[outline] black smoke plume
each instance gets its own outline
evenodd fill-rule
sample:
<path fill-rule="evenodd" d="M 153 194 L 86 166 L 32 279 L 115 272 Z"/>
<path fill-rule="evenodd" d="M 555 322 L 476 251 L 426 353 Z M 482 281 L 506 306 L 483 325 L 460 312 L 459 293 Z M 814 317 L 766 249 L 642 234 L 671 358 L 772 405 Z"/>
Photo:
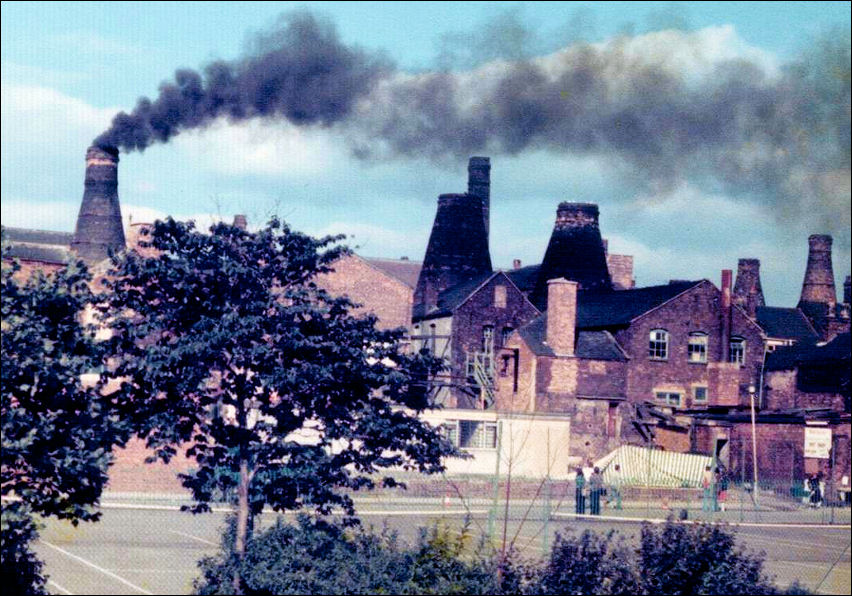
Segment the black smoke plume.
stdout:
<path fill-rule="evenodd" d="M 491 38 L 476 46 L 493 60 L 461 70 L 403 73 L 382 55 L 343 45 L 333 26 L 303 11 L 283 18 L 278 27 L 257 38 L 248 56 L 233 62 L 214 62 L 199 72 L 180 69 L 154 100 L 142 98 L 130 114 L 121 113 L 95 143 L 140 151 L 155 142 L 165 142 L 183 130 L 206 126 L 219 116 L 235 121 L 251 118 L 279 118 L 298 125 L 335 126 L 348 140 L 355 155 L 365 159 L 423 157 L 439 161 L 483 153 L 516 154 L 533 149 L 596 156 L 609 160 L 616 172 L 657 193 L 687 181 L 706 188 L 717 188 L 766 204 L 781 218 L 806 220 L 818 231 L 834 231 L 843 246 L 849 244 L 850 148 L 850 48 L 848 31 L 822 39 L 797 60 L 773 72 L 753 59 L 707 60 L 713 66 L 698 73 L 672 67 L 653 53 L 666 55 L 666 43 L 696 44 L 687 31 L 660 33 L 649 56 L 641 55 L 630 34 L 603 44 L 577 43 L 546 56 L 535 57 L 523 47 L 529 37 L 513 18 L 488 29 Z M 494 49 L 495 38 L 511 39 L 511 50 L 503 60 Z"/>
<path fill-rule="evenodd" d="M 368 93 L 373 85 L 390 67 L 385 59 L 342 44 L 333 25 L 301 10 L 282 17 L 277 26 L 254 39 L 248 56 L 235 62 L 217 61 L 208 65 L 200 72 L 188 69 L 176 70 L 173 81 L 161 83 L 157 99 L 140 98 L 132 113 L 121 112 L 113 120 L 111 127 L 94 141 L 96 145 L 118 147 L 125 150 L 143 150 L 155 142 L 166 142 L 182 131 L 206 126 L 219 117 L 237 121 L 253 118 L 282 118 L 299 125 L 306 124 L 331 125 L 348 117 L 356 100 Z"/>

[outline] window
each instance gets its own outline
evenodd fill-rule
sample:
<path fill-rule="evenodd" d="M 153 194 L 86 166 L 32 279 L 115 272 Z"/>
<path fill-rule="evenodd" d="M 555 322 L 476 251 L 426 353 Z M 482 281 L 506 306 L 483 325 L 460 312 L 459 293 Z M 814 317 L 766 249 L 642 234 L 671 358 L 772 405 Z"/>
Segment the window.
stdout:
<path fill-rule="evenodd" d="M 510 336 L 513 331 L 513 327 L 503 327 L 501 334 L 501 346 L 505 346 L 507 343 Z"/>
<path fill-rule="evenodd" d="M 667 331 L 660 329 L 655 329 L 650 332 L 649 354 L 649 358 L 656 360 L 666 360 L 668 357 L 668 351 L 669 335 Z"/>
<path fill-rule="evenodd" d="M 745 350 L 746 344 L 745 339 L 738 337 L 732 337 L 730 341 L 729 358 L 729 362 L 744 365 L 745 363 Z"/>
<path fill-rule="evenodd" d="M 688 341 L 688 362 L 693 363 L 707 363 L 707 348 L 708 338 L 706 334 L 702 332 L 696 332 L 694 333 L 690 333 Z"/>
<path fill-rule="evenodd" d="M 681 405 L 681 394 L 677 392 L 665 391 L 659 391 L 655 393 L 655 397 L 657 401 L 662 402 L 669 406 L 678 407 Z"/>
<path fill-rule="evenodd" d="M 429 327 L 430 334 L 428 340 L 428 348 L 433 354 L 437 353 L 436 328 L 436 324 L 432 323 Z"/>
<path fill-rule="evenodd" d="M 507 300 L 507 293 L 506 286 L 500 285 L 496 285 L 494 288 L 494 306 L 498 308 L 505 308 Z"/>
<path fill-rule="evenodd" d="M 464 448 L 487 449 L 496 449 L 497 437 L 497 422 L 463 420 L 459 422 L 460 433 L 459 434 L 460 440 L 459 447 Z"/>
<path fill-rule="evenodd" d="M 491 324 L 483 327 L 482 334 L 482 352 L 493 352 L 494 342 L 494 328 Z"/>
<path fill-rule="evenodd" d="M 695 403 L 707 403 L 707 386 L 693 386 L 693 399 Z"/>
<path fill-rule="evenodd" d="M 458 421 L 450 421 L 450 422 L 442 424 L 439 429 L 442 436 L 448 440 L 452 445 L 458 447 L 459 445 L 459 434 Z"/>

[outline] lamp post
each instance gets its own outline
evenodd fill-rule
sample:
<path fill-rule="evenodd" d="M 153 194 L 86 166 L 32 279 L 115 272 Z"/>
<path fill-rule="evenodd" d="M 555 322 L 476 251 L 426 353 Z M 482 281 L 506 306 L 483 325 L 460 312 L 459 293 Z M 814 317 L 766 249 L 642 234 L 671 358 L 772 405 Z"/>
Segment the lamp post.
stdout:
<path fill-rule="evenodd" d="M 757 391 L 753 383 L 748 386 L 748 391 L 750 399 L 751 420 L 752 430 L 752 447 L 753 469 L 753 500 L 756 506 L 758 501 L 757 495 L 758 491 L 758 479 L 756 435 L 755 392 Z"/>

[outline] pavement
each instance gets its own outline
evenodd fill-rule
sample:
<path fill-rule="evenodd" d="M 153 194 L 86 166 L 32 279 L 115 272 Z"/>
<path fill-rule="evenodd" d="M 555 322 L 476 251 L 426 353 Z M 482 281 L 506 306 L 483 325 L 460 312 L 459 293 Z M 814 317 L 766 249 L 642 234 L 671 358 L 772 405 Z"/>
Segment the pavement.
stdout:
<path fill-rule="evenodd" d="M 197 560 L 216 553 L 228 506 L 216 507 L 214 513 L 195 515 L 179 511 L 179 498 L 164 494 L 144 502 L 115 500 L 113 495 L 103 503 L 103 516 L 100 523 L 73 525 L 48 519 L 35 548 L 46 564 L 50 592 L 64 594 L 190 594 L 193 580 L 198 576 Z M 674 508 L 652 507 L 647 503 L 625 503 L 621 511 L 604 509 L 601 516 L 574 516 L 573 502 L 554 500 L 544 506 L 541 502 L 511 501 L 506 521 L 503 501 L 494 519 L 489 519 L 491 502 L 483 499 L 471 502 L 442 498 L 395 499 L 365 497 L 356 501 L 364 524 L 395 529 L 403 540 L 415 540 L 419 528 L 441 521 L 451 527 L 461 527 L 466 517 L 473 535 L 489 533 L 500 538 L 505 527 L 507 537 L 525 557 L 541 557 L 549 547 L 556 532 L 617 530 L 635 542 L 642 519 L 663 520 Z M 742 508 L 704 515 L 731 525 L 739 544 L 748 550 L 765 553 L 765 570 L 782 586 L 796 580 L 815 591 L 827 594 L 850 594 L 850 544 L 849 509 L 838 509 L 833 512 L 805 509 L 785 512 Z M 701 518 L 700 505 L 688 507 L 688 523 Z M 260 522 L 261 527 L 273 523 L 277 515 L 264 512 Z"/>

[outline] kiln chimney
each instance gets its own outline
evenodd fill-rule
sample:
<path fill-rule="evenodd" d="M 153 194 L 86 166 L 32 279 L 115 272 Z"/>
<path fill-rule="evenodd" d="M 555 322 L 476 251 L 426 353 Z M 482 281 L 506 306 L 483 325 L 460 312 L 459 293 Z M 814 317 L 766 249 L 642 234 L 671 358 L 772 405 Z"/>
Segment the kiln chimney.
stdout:
<path fill-rule="evenodd" d="M 800 300 L 798 306 L 808 317 L 821 335 L 825 332 L 828 318 L 834 314 L 836 302 L 836 294 L 831 256 L 832 244 L 832 237 L 828 235 L 811 235 L 808 240 L 809 244 L 809 252 Z"/>
<path fill-rule="evenodd" d="M 736 279 L 733 290 L 733 302 L 741 307 L 748 313 L 750 317 L 755 318 L 756 314 L 756 308 L 765 306 L 765 303 L 759 275 L 760 263 L 759 259 L 739 259 Z"/>
<path fill-rule="evenodd" d="M 480 197 L 468 194 L 441 194 L 438 199 L 438 207 L 416 288 L 413 302 L 415 307 L 421 306 L 427 312 L 437 305 L 438 294 L 451 287 L 492 271 L 491 262 L 483 216 L 483 202 Z"/>
<path fill-rule="evenodd" d="M 119 159 L 118 149 L 92 146 L 87 150 L 84 194 L 76 225 L 75 233 L 71 243 L 71 249 L 86 263 L 91 265 L 108 257 L 109 250 L 118 251 L 125 248 L 125 238 L 123 230 L 118 194 L 117 166 Z"/>
<path fill-rule="evenodd" d="M 245 231 L 247 228 L 247 219 L 246 215 L 242 214 L 235 214 L 233 222 L 233 226 Z"/>
<path fill-rule="evenodd" d="M 490 161 L 489 157 L 474 156 L 469 159 L 468 172 L 468 194 L 475 197 L 479 197 L 482 202 L 482 211 L 486 236 L 487 240 L 490 233 Z"/>
<path fill-rule="evenodd" d="M 720 324 L 721 339 L 720 346 L 720 362 L 729 362 L 730 358 L 730 350 L 732 314 L 732 271 L 726 269 L 721 271 L 721 301 Z"/>
<path fill-rule="evenodd" d="M 597 204 L 563 202 L 558 206 L 556 220 L 550 241 L 540 268 L 535 288 L 532 295 L 532 302 L 541 310 L 545 310 L 547 303 L 547 285 L 549 280 L 560 278 L 577 282 L 580 290 L 599 289 L 611 289 L 612 285 L 606 259 L 604 246 L 599 227 L 599 212 Z"/>

